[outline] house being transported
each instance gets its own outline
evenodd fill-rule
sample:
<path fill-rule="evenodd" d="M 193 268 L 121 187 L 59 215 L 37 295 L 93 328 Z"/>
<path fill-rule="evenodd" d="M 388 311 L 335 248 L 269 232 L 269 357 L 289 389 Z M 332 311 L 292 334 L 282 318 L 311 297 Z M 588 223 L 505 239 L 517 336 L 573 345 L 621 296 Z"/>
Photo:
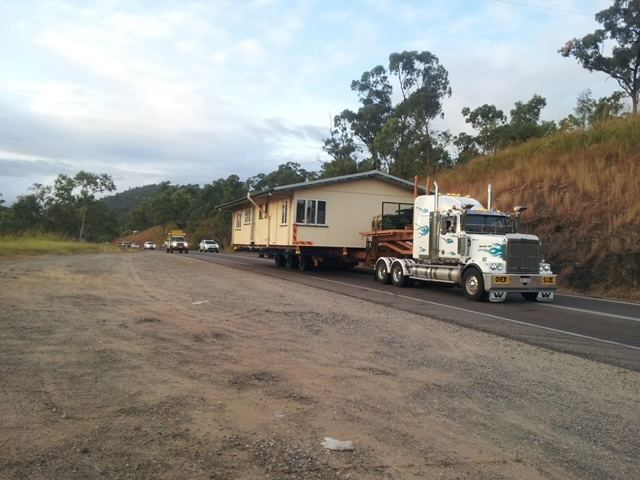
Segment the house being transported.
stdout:
<path fill-rule="evenodd" d="M 248 194 L 246 198 L 223 204 L 219 209 L 232 209 L 232 245 L 236 250 L 247 249 L 272 255 L 279 266 L 299 267 L 304 270 L 323 264 L 352 267 L 365 258 L 366 239 L 359 233 L 376 229 L 376 221 L 379 228 L 412 228 L 411 210 L 416 186 L 410 182 L 375 170 L 360 173 L 282 186 Z"/>

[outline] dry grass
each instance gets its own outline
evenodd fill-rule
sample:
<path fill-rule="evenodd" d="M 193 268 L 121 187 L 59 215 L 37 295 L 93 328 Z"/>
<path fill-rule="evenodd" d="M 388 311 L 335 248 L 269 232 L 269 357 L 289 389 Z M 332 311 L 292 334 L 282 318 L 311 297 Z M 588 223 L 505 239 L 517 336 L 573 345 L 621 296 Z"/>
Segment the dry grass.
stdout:
<path fill-rule="evenodd" d="M 453 191 L 468 194 L 486 202 L 486 184 L 493 183 L 496 207 L 508 211 L 515 205 L 529 205 L 524 218 L 524 229 L 538 233 L 546 244 L 547 257 L 563 271 L 564 283 L 569 287 L 620 296 L 620 291 L 627 291 L 626 298 L 639 298 L 640 265 L 640 199 L 640 117 L 610 121 L 586 132 L 565 132 L 502 151 L 493 156 L 478 158 L 442 176 L 440 182 L 442 191 Z M 603 272 L 593 271 L 589 265 L 607 266 L 611 261 L 611 255 L 618 255 L 624 274 L 618 278 L 603 278 Z"/>
<path fill-rule="evenodd" d="M 34 234 L 35 235 L 5 236 L 0 237 L 0 257 L 24 255 L 60 254 L 81 253 L 104 253 L 117 252 L 121 251 L 118 247 L 108 244 L 98 244 L 65 239 L 54 235 Z"/>

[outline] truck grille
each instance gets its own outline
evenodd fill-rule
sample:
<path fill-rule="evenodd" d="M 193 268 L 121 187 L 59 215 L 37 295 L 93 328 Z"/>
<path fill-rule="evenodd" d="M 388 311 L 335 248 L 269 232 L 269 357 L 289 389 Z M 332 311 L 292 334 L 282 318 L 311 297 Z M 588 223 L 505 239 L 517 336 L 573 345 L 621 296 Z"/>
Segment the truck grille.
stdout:
<path fill-rule="evenodd" d="M 506 255 L 507 273 L 522 274 L 535 274 L 539 273 L 540 253 L 540 244 L 538 240 L 526 239 L 509 239 L 506 248 Z"/>

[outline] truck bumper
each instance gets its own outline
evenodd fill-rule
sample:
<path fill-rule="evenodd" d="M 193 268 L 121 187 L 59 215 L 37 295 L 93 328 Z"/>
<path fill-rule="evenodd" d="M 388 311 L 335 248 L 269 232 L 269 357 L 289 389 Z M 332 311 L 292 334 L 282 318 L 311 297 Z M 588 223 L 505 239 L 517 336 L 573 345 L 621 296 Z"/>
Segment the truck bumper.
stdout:
<path fill-rule="evenodd" d="M 537 301 L 545 302 L 549 302 L 553 301 L 557 283 L 557 275 L 549 274 L 544 275 L 538 274 L 521 275 L 513 274 L 483 274 L 485 289 L 489 294 L 490 301 L 494 302 L 498 302 L 506 300 L 507 293 L 538 293 Z"/>

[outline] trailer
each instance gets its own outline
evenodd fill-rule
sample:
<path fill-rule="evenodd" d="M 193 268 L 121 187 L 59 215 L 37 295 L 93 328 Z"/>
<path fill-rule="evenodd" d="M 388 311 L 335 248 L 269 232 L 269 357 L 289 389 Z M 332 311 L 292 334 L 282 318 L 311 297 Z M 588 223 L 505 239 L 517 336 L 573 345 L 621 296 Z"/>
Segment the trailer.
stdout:
<path fill-rule="evenodd" d="M 366 260 L 366 241 L 359 233 L 371 229 L 371 219 L 380 213 L 380 205 L 387 205 L 390 211 L 404 206 L 410 208 L 416 192 L 414 183 L 377 171 L 371 171 L 281 186 L 256 192 L 250 192 L 246 196 L 219 206 L 217 208 L 231 210 L 231 244 L 235 250 L 256 252 L 260 255 L 268 255 L 273 257 L 277 265 L 307 270 L 312 268 L 327 267 L 348 269 Z"/>

